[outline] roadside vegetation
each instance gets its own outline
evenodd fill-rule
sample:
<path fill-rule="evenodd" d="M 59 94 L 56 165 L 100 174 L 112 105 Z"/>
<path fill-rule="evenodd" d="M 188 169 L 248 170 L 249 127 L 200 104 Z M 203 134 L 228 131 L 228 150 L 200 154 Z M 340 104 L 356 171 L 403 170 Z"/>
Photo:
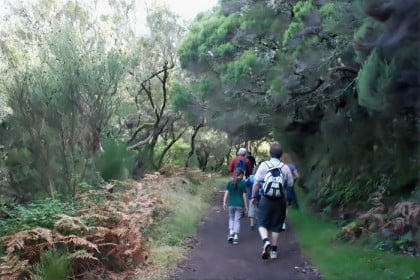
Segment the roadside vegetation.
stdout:
<path fill-rule="evenodd" d="M 403 280 L 418 279 L 420 276 L 420 269 L 418 257 L 403 255 L 397 255 L 389 251 L 389 248 L 380 248 L 384 238 L 373 241 L 365 242 L 362 240 L 355 241 L 351 244 L 341 241 L 342 230 L 340 226 L 329 221 L 324 217 L 315 214 L 305 207 L 299 210 L 293 209 L 289 209 L 289 217 L 293 223 L 293 228 L 303 252 L 311 261 L 313 266 L 320 270 L 322 277 L 326 280 L 341 279 L 345 280 L 360 279 L 384 279 L 389 280 L 396 279 Z M 398 238 L 393 241 L 398 243 Z M 303 194 L 299 192 L 301 199 Z"/>
<path fill-rule="evenodd" d="M 188 250 L 194 247 L 196 243 L 196 230 L 202 220 L 209 209 L 210 203 L 215 193 L 221 189 L 226 180 L 224 177 L 202 175 L 198 177 L 189 175 L 186 172 L 186 176 L 178 177 L 172 177 L 156 182 L 156 186 L 163 189 L 162 194 L 165 203 L 160 210 L 166 213 L 148 235 L 148 242 L 151 253 L 150 261 L 153 265 L 154 269 L 151 273 L 141 276 L 138 280 L 149 279 L 168 279 L 175 270 L 179 261 L 184 257 Z"/>

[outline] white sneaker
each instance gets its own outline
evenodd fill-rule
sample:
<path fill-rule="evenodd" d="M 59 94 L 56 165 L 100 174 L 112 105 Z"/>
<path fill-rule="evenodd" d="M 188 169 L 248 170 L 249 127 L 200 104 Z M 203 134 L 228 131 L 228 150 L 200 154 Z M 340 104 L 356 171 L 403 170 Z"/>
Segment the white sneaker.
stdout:
<path fill-rule="evenodd" d="M 277 259 L 277 252 L 275 251 L 270 251 L 270 259 Z"/>
<path fill-rule="evenodd" d="M 271 245 L 269 241 L 266 241 L 263 246 L 263 250 L 261 255 L 262 259 L 266 259 L 268 258 L 270 254 L 269 253 L 271 250 Z"/>
<path fill-rule="evenodd" d="M 227 240 L 229 243 L 232 243 L 234 239 L 234 235 L 233 234 L 229 234 Z"/>

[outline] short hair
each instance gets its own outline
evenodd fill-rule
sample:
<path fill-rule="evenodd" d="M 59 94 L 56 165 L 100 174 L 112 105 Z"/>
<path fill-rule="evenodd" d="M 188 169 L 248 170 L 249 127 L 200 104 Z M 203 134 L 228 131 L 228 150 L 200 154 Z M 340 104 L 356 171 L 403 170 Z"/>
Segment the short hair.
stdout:
<path fill-rule="evenodd" d="M 274 143 L 270 145 L 270 149 L 269 152 L 271 157 L 275 158 L 280 159 L 283 153 L 281 146 L 279 143 Z"/>

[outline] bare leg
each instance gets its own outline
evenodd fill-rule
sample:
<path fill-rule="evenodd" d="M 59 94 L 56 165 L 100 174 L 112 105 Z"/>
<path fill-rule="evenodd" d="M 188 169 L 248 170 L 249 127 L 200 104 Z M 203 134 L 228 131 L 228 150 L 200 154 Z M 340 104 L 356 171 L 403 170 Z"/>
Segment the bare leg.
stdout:
<path fill-rule="evenodd" d="M 272 246 L 277 246 L 279 237 L 280 234 L 277 232 L 272 232 L 271 235 L 271 239 L 272 243 L 271 241 Z"/>
<path fill-rule="evenodd" d="M 268 232 L 266 228 L 260 226 L 258 229 L 261 239 L 264 240 L 266 238 L 268 238 Z"/>

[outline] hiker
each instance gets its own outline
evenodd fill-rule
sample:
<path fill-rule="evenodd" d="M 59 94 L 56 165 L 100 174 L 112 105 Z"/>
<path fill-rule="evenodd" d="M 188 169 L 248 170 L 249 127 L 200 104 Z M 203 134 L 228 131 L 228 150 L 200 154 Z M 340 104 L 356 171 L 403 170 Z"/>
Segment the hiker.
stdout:
<path fill-rule="evenodd" d="M 228 209 L 229 223 L 229 227 L 228 242 L 235 245 L 239 244 L 240 223 L 240 219 L 242 215 L 244 208 L 246 212 L 248 209 L 247 203 L 248 203 L 247 199 L 245 181 L 243 180 L 244 172 L 241 168 L 237 168 L 234 172 L 233 179 L 229 180 L 226 186 L 226 189 L 223 200 L 223 208 L 224 210 Z"/>
<path fill-rule="evenodd" d="M 256 165 L 256 160 L 255 158 L 250 151 L 248 151 L 247 158 L 250 162 L 252 170 L 253 169 L 254 169 Z"/>
<path fill-rule="evenodd" d="M 249 159 L 245 158 L 247 151 L 245 148 L 240 148 L 238 151 L 237 156 L 235 157 L 231 160 L 228 168 L 229 172 L 233 173 L 237 168 L 241 168 L 244 172 L 245 177 L 247 178 L 252 172 L 252 168 Z"/>
<path fill-rule="evenodd" d="M 281 161 L 286 164 L 289 168 L 293 176 L 294 184 L 292 187 L 287 187 L 287 199 L 288 205 L 294 205 L 296 209 L 299 209 L 299 207 L 296 194 L 294 189 L 294 185 L 295 185 L 300 176 L 295 166 L 291 161 L 290 156 L 286 153 L 284 153 L 281 158 Z"/>
<path fill-rule="evenodd" d="M 258 168 L 258 166 L 257 166 L 253 168 L 253 173 L 245 180 L 247 190 L 247 194 L 249 203 L 248 216 L 250 220 L 250 228 L 251 230 L 255 230 L 256 224 L 256 219 L 258 204 L 258 202 L 261 196 L 259 190 L 256 195 L 257 201 L 256 205 L 251 203 L 252 197 L 252 192 L 253 186 L 255 179 L 255 173 Z"/>
<path fill-rule="evenodd" d="M 287 165 L 280 161 L 283 152 L 280 144 L 275 143 L 270 145 L 270 153 L 271 159 L 262 163 L 259 167 L 255 175 L 255 181 L 253 186 L 252 201 L 254 205 L 257 203 L 257 194 L 260 181 L 262 184 L 262 196 L 259 203 L 257 214 L 258 230 L 263 243 L 263 250 L 261 256 L 264 260 L 266 258 L 277 259 L 277 246 L 279 235 L 282 229 L 286 213 L 286 186 L 293 186 L 293 178 L 290 169 Z M 271 243 L 268 236 L 271 231 Z"/>

